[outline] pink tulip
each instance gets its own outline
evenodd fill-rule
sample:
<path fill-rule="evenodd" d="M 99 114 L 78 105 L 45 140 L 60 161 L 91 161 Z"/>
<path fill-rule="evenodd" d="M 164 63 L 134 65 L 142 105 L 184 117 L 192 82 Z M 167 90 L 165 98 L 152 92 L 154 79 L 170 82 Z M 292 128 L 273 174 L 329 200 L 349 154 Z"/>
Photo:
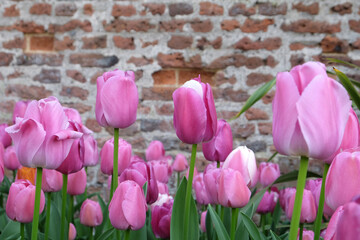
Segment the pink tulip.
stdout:
<path fill-rule="evenodd" d="M 146 150 L 146 159 L 147 161 L 154 160 L 158 160 L 164 157 L 165 156 L 165 152 L 164 147 L 162 142 L 156 140 L 151 142 Z"/>
<path fill-rule="evenodd" d="M 137 230 L 143 227 L 145 223 L 147 206 L 142 188 L 134 181 L 129 180 L 127 181 L 121 182 L 115 191 L 112 199 L 109 206 L 109 218 L 112 225 L 113 226 L 118 229 L 125 230 L 130 228 L 132 230 Z"/>
<path fill-rule="evenodd" d="M 177 172 L 181 172 L 186 170 L 188 167 L 188 163 L 185 156 L 184 155 L 179 153 L 180 154 L 177 154 L 174 161 L 172 165 L 172 169 Z"/>
<path fill-rule="evenodd" d="M 151 220 L 151 224 L 154 235 L 158 238 L 169 238 L 170 236 L 170 223 L 172 211 L 173 204 L 173 200 L 171 198 L 169 201 L 162 203 L 164 204 L 152 206 Z"/>
<path fill-rule="evenodd" d="M 265 187 L 273 183 L 280 175 L 280 169 L 278 164 L 265 162 L 261 162 L 259 168 L 259 180 L 262 186 Z"/>
<path fill-rule="evenodd" d="M 266 191 L 263 196 L 260 202 L 256 211 L 257 213 L 266 214 L 266 213 L 273 212 L 278 200 L 279 196 L 279 195 L 276 188 L 275 188 L 270 191 L 271 192 Z"/>
<path fill-rule="evenodd" d="M 159 194 L 169 194 L 169 190 L 167 184 L 157 181 L 158 191 Z"/>
<path fill-rule="evenodd" d="M 314 232 L 310 230 L 303 229 L 303 235 L 302 239 L 305 240 L 314 240 Z M 299 240 L 299 236 L 300 228 L 298 232 L 298 237 L 297 239 Z"/>
<path fill-rule="evenodd" d="M 204 172 L 203 179 L 206 191 L 209 199 L 209 203 L 212 204 L 219 204 L 218 193 L 219 178 L 221 170 L 220 168 L 212 168 L 207 167 Z"/>
<path fill-rule="evenodd" d="M 349 240 L 358 239 L 360 235 L 360 196 L 356 196 L 351 202 L 347 203 L 343 206 L 343 212 L 339 214 L 339 218 L 337 222 L 336 230 L 336 234 L 334 238 L 334 240 Z"/>
<path fill-rule="evenodd" d="M 69 121 L 78 122 L 76 123 L 82 124 L 82 121 L 80 113 L 76 110 L 77 109 L 71 108 L 63 107 L 65 113 L 68 118 Z"/>
<path fill-rule="evenodd" d="M 202 232 L 206 232 L 206 217 L 207 211 L 205 211 L 201 213 L 200 228 Z"/>
<path fill-rule="evenodd" d="M 95 111 L 98 123 L 103 127 L 110 126 L 114 128 L 127 128 L 136 121 L 136 117 L 138 102 L 138 92 L 135 83 L 135 73 L 130 71 L 113 70 L 115 71 L 106 72 L 101 76 L 97 78 L 97 91 Z"/>
<path fill-rule="evenodd" d="M 71 195 L 80 195 L 84 193 L 86 188 L 87 180 L 87 176 L 84 168 L 83 167 L 80 171 L 73 173 L 69 174 L 68 176 L 68 180 L 67 193 Z"/>
<path fill-rule="evenodd" d="M 25 113 L 24 118 L 17 118 L 16 124 L 5 129 L 13 139 L 18 159 L 21 165 L 28 167 L 41 167 L 50 169 L 54 169 L 58 168 L 67 156 L 74 141 L 82 136 L 82 133 L 68 129 L 69 123 L 61 105 L 55 97 L 51 97 L 37 101 L 33 101 L 29 104 Z"/>
<path fill-rule="evenodd" d="M 113 162 L 114 142 L 114 138 L 111 139 L 107 141 L 106 141 L 103 147 L 100 152 L 101 164 L 101 170 L 104 174 L 111 175 L 113 171 Z M 119 137 L 118 158 L 118 175 L 122 175 L 120 174 L 129 166 L 132 154 L 132 148 L 130 144 L 124 140 L 120 138 Z"/>
<path fill-rule="evenodd" d="M 344 210 L 344 206 L 342 205 L 343 206 L 339 206 L 331 217 L 331 218 L 328 224 L 325 235 L 324 240 L 332 240 L 336 239 L 336 228 L 338 224 L 339 218 L 342 214 Z"/>
<path fill-rule="evenodd" d="M 4 158 L 4 166 L 8 169 L 13 171 L 18 169 L 21 166 L 19 162 L 15 151 L 15 147 L 14 146 L 10 146 L 5 149 Z"/>
<path fill-rule="evenodd" d="M 142 188 L 146 181 L 148 184 L 147 191 L 146 200 L 148 204 L 154 203 L 157 200 L 159 191 L 158 190 L 157 179 L 153 168 L 149 162 L 139 161 L 135 161 L 137 162 L 131 162 L 129 166 L 123 171 L 119 179 L 120 182 L 123 182 L 127 180 L 131 180 L 135 182 Z"/>
<path fill-rule="evenodd" d="M 327 75 L 325 66 L 321 63 L 317 62 L 309 62 L 295 67 L 289 72 L 282 72 L 277 74 L 276 91 L 273 103 L 273 138 L 274 144 L 278 152 L 284 155 L 306 156 L 318 159 L 324 160 L 330 157 L 340 146 L 343 136 L 351 105 L 348 94 L 341 84 L 330 78 Z"/>
<path fill-rule="evenodd" d="M 69 225 L 69 240 L 74 240 L 76 237 L 76 230 L 75 226 L 71 223 Z"/>
<path fill-rule="evenodd" d="M 355 149 L 350 149 L 338 154 L 334 159 L 329 169 L 326 181 L 325 190 L 325 200 L 327 204 L 333 211 L 340 206 L 350 202 L 353 197 L 360 194 L 360 147 Z"/>
<path fill-rule="evenodd" d="M 216 133 L 214 137 L 211 141 L 202 143 L 202 148 L 204 156 L 207 160 L 212 161 L 224 162 L 227 157 L 233 149 L 233 138 L 231 128 L 229 124 L 225 120 L 221 119 L 222 120 L 217 120 L 217 129 Z"/>
<path fill-rule="evenodd" d="M 250 187 L 251 187 L 255 186 L 258 180 L 258 174 L 256 162 L 255 155 L 253 151 L 244 146 L 241 146 L 235 149 L 229 154 L 224 163 L 223 168 L 230 168 L 239 171 L 244 179 L 245 183 Z"/>
<path fill-rule="evenodd" d="M 154 170 L 154 174 L 155 174 L 157 180 L 164 183 L 167 183 L 169 178 L 169 169 L 168 162 L 165 160 L 159 160 L 155 161 L 149 161 L 148 163 L 152 166 Z"/>
<path fill-rule="evenodd" d="M 304 189 L 302 205 L 301 210 L 300 222 L 303 223 L 309 223 L 314 221 L 315 220 L 317 211 L 313 195 L 312 194 L 310 190 Z M 293 211 L 295 198 L 296 191 L 292 193 L 292 194 L 288 200 L 287 207 L 287 209 L 285 209 L 286 215 L 289 219 L 291 219 Z"/>
<path fill-rule="evenodd" d="M 97 142 L 92 135 L 93 134 L 85 134 L 82 139 L 84 148 L 84 166 L 94 166 L 98 164 L 99 159 L 99 155 Z"/>
<path fill-rule="evenodd" d="M 0 124 L 0 142 L 4 147 L 5 148 L 6 148 L 11 145 L 12 141 L 11 137 L 5 130 L 8 126 L 5 122 L 4 124 Z"/>
<path fill-rule="evenodd" d="M 281 190 L 280 191 L 279 198 L 279 202 L 281 207 L 285 212 L 286 210 L 287 208 L 288 210 L 289 201 L 290 197 L 291 197 L 296 193 L 296 189 L 294 188 L 286 188 Z"/>
<path fill-rule="evenodd" d="M 111 189 L 112 179 L 112 175 L 108 175 L 108 178 L 107 187 L 109 191 Z M 120 183 L 120 177 L 118 177 L 118 186 Z"/>
<path fill-rule="evenodd" d="M 146 161 L 144 159 L 137 155 L 132 155 L 130 161 L 130 162 L 139 161 Z"/>
<path fill-rule="evenodd" d="M 320 179 L 310 179 L 312 180 L 308 180 L 306 183 L 305 189 L 310 190 L 313 195 L 315 201 L 316 207 L 317 210 L 318 208 L 319 200 L 320 196 L 322 180 Z M 333 214 L 334 210 L 332 210 L 324 201 L 324 206 L 323 213 L 328 216 L 330 216 Z"/>
<path fill-rule="evenodd" d="M 207 190 L 206 189 L 203 177 L 203 173 L 198 173 L 194 178 L 193 184 L 193 188 L 195 192 L 196 198 L 197 203 L 204 205 L 206 205 L 210 203 L 210 201 Z M 216 198 L 217 200 L 217 197 Z"/>
<path fill-rule="evenodd" d="M 162 206 L 163 204 L 173 202 L 174 200 L 172 196 L 167 194 L 161 194 L 159 193 L 157 200 L 153 203 L 152 203 L 150 207 L 151 207 L 151 212 L 155 206 Z"/>
<path fill-rule="evenodd" d="M 18 117 L 23 118 L 25 114 L 27 107 L 31 101 L 20 101 L 16 102 L 16 103 L 14 107 L 13 114 L 13 122 L 15 125 L 16 121 L 17 116 Z"/>
<path fill-rule="evenodd" d="M 61 173 L 55 170 L 47 169 L 43 169 L 42 176 L 42 184 L 41 189 L 45 192 L 57 192 L 61 190 L 63 185 L 63 178 Z"/>
<path fill-rule="evenodd" d="M 3 180 L 4 176 L 4 151 L 5 151 L 3 146 L 1 142 L 0 144 L 0 184 Z"/>
<path fill-rule="evenodd" d="M 7 201 L 6 206 L 6 213 L 9 218 L 16 221 L 23 223 L 30 223 L 33 219 L 34 210 L 35 192 L 35 186 L 30 183 L 29 181 L 25 180 L 18 180 L 11 184 Z M 45 196 L 42 190 L 41 193 L 39 214 L 43 211 L 45 203 Z"/>
<path fill-rule="evenodd" d="M 82 204 L 80 211 L 80 223 L 86 226 L 93 227 L 95 227 L 101 224 L 103 220 L 103 214 L 99 203 L 89 199 L 86 199 Z"/>
<path fill-rule="evenodd" d="M 174 91 L 173 95 L 174 105 L 174 110 L 173 121 L 177 136 L 183 143 L 194 144 L 210 141 L 216 133 L 217 127 L 217 118 L 212 90 L 210 85 L 202 83 L 200 77 L 186 82 L 183 86 Z"/>

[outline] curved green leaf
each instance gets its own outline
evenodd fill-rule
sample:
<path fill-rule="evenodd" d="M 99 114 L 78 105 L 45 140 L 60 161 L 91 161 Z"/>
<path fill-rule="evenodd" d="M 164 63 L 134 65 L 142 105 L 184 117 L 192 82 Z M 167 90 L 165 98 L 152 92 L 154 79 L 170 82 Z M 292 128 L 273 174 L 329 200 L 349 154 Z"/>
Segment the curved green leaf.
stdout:
<path fill-rule="evenodd" d="M 349 62 L 338 59 L 332 58 L 326 58 L 327 62 L 328 60 L 330 64 L 331 62 L 336 63 L 337 63 L 349 66 L 350 67 L 360 69 L 360 66 L 353 64 Z"/>
<path fill-rule="evenodd" d="M 347 76 L 343 73 L 335 68 L 334 69 L 334 70 L 337 76 L 344 87 L 347 91 L 353 101 L 356 105 L 359 110 L 360 108 L 360 96 L 357 90 L 356 90 L 351 82 Z"/>
<path fill-rule="evenodd" d="M 245 214 L 241 212 L 241 216 L 246 228 L 252 238 L 252 239 L 259 240 L 261 239 L 261 236 L 259 231 L 257 227 L 253 221 Z"/>
<path fill-rule="evenodd" d="M 208 205 L 208 213 L 210 213 L 211 219 L 214 225 L 218 238 L 219 239 L 226 240 L 230 240 L 230 238 L 221 220 L 217 214 L 215 212 L 211 206 L 212 205 Z"/>

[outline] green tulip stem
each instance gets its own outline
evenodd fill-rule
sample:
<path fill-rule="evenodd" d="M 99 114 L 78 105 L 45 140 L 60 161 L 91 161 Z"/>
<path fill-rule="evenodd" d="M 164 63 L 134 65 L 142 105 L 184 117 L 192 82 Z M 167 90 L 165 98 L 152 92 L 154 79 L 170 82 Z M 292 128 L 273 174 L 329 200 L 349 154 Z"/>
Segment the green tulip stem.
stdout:
<path fill-rule="evenodd" d="M 47 240 L 48 238 L 49 232 L 50 220 L 51 204 L 51 192 L 47 192 L 46 195 L 47 199 L 46 208 L 46 213 L 45 230 L 45 234 L 44 239 Z"/>
<path fill-rule="evenodd" d="M 72 195 L 70 195 L 70 201 L 68 213 L 68 221 L 69 223 L 73 223 L 73 212 L 74 200 L 74 196 Z"/>
<path fill-rule="evenodd" d="M 192 186 L 194 171 L 196 158 L 197 144 L 193 144 L 192 147 L 191 159 L 187 185 L 186 192 L 185 202 L 184 223 L 184 234 L 186 240 L 188 237 L 190 210 L 191 198 L 192 190 Z"/>
<path fill-rule="evenodd" d="M 262 231 L 264 234 L 265 232 L 266 219 L 266 215 L 265 214 L 261 214 L 260 222 Z"/>
<path fill-rule="evenodd" d="M 220 205 L 220 218 L 222 222 L 224 222 L 224 218 L 225 208 L 224 206 Z"/>
<path fill-rule="evenodd" d="M 177 172 L 177 190 L 179 188 L 180 184 L 180 172 Z"/>
<path fill-rule="evenodd" d="M 330 166 L 329 164 L 325 163 L 324 168 L 322 180 L 321 190 L 320 195 L 318 209 L 317 216 L 315 221 L 314 232 L 314 240 L 318 240 L 320 236 L 320 234 L 322 219 L 324 206 L 325 196 L 325 186 L 327 174 Z"/>
<path fill-rule="evenodd" d="M 65 239 L 65 235 L 68 231 L 67 232 L 68 227 L 65 223 L 66 214 L 66 210 L 67 192 L 68 176 L 67 174 L 63 174 L 63 179 L 62 196 L 62 202 L 61 219 L 61 235 L 60 239 Z"/>
<path fill-rule="evenodd" d="M 15 182 L 16 178 L 17 170 L 13 170 L 12 173 L 13 171 L 13 182 Z"/>
<path fill-rule="evenodd" d="M 299 236 L 299 240 L 302 240 L 303 238 L 303 223 L 300 223 L 300 227 Z"/>
<path fill-rule="evenodd" d="M 112 187 L 110 195 L 110 201 L 111 201 L 113 194 L 116 189 L 118 185 L 118 154 L 119 136 L 119 128 L 114 128 L 114 151 L 113 166 L 112 183 Z"/>
<path fill-rule="evenodd" d="M 38 228 L 39 219 L 40 203 L 41 192 L 42 176 L 42 168 L 40 167 L 37 168 L 36 181 L 35 200 L 34 206 L 34 210 L 32 228 L 32 235 L 31 239 L 33 240 L 37 240 Z"/>
<path fill-rule="evenodd" d="M 90 233 L 89 240 L 93 240 L 94 239 L 93 232 L 93 227 L 90 227 Z"/>
<path fill-rule="evenodd" d="M 86 183 L 85 190 L 85 194 L 84 192 L 85 198 L 86 200 L 87 198 L 87 185 Z M 85 168 L 86 176 L 88 176 L 88 168 L 86 165 Z"/>
<path fill-rule="evenodd" d="M 293 240 L 297 239 L 298 227 L 299 227 L 301 212 L 302 203 L 304 187 L 305 187 L 306 178 L 308 165 L 309 161 L 307 156 L 301 156 L 300 164 L 297 182 L 296 193 L 292 216 L 291 221 L 290 227 L 289 240 Z"/>
<path fill-rule="evenodd" d="M 230 238 L 231 240 L 235 240 L 235 236 L 237 225 L 238 216 L 239 212 L 239 208 L 232 208 L 232 218 L 231 223 Z"/>
<path fill-rule="evenodd" d="M 217 161 L 217 168 L 220 168 L 220 161 Z"/>
<path fill-rule="evenodd" d="M 20 232 L 21 240 L 25 240 L 24 232 L 24 228 L 25 224 L 24 223 L 20 223 Z"/>
<path fill-rule="evenodd" d="M 130 238 L 130 229 L 126 229 L 128 230 L 125 230 L 124 240 L 129 240 Z"/>

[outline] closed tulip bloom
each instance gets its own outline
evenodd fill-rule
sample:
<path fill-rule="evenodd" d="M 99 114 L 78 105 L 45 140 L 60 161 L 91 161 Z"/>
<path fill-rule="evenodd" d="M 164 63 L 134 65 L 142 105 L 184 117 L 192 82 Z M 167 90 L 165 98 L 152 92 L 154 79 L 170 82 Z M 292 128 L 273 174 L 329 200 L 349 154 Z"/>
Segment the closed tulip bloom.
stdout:
<path fill-rule="evenodd" d="M 82 124 L 82 121 L 80 113 L 76 110 L 77 109 L 71 108 L 63 107 L 65 113 L 68 118 L 69 121 L 72 121 Z"/>
<path fill-rule="evenodd" d="M 276 89 L 272 107 L 273 109 L 273 138 L 274 144 L 278 152 L 284 155 L 301 156 L 306 156 L 322 160 L 329 158 L 339 147 L 341 143 L 348 118 L 351 104 L 348 94 L 341 84 L 332 79 L 327 76 L 325 65 L 318 62 L 309 62 L 295 67 L 289 72 L 282 72 L 277 74 Z"/>
<path fill-rule="evenodd" d="M 217 129 L 216 133 L 214 137 L 211 141 L 202 143 L 202 148 L 204 156 L 207 160 L 212 161 L 224 162 L 227 157 L 233 149 L 233 138 L 231 128 L 229 124 L 225 120 L 221 119 L 217 121 Z"/>
<path fill-rule="evenodd" d="M 186 82 L 183 86 L 173 92 L 174 110 L 173 121 L 177 136 L 182 142 L 190 144 L 197 144 L 202 142 L 206 142 L 211 140 L 215 134 L 217 129 L 217 118 L 212 90 L 210 84 L 201 83 L 200 77 Z"/>
<path fill-rule="evenodd" d="M 336 156 L 330 166 L 326 180 L 325 191 L 325 200 L 327 204 L 331 209 L 335 210 L 340 206 L 350 202 L 353 197 L 360 194 L 360 147 L 355 149 L 350 149 L 340 153 Z"/>
<path fill-rule="evenodd" d="M 340 217 L 344 210 L 344 206 L 342 205 L 343 206 L 339 206 L 331 217 L 331 218 L 328 224 L 325 235 L 324 240 L 334 240 L 336 237 L 337 231 L 336 233 L 336 228 Z"/>
<path fill-rule="evenodd" d="M 177 154 L 174 161 L 172 165 L 172 169 L 177 172 L 181 172 L 186 170 L 188 167 L 188 163 L 185 156 L 182 154 Z"/>
<path fill-rule="evenodd" d="M 336 234 L 334 240 L 349 240 L 358 239 L 360 235 L 360 196 L 357 196 L 350 202 L 344 205 L 343 211 L 340 215 L 337 223 L 336 230 Z"/>
<path fill-rule="evenodd" d="M 74 240 L 76 238 L 76 234 L 77 234 L 75 226 L 71 223 L 69 225 L 69 240 Z"/>
<path fill-rule="evenodd" d="M 57 192 L 61 190 L 63 185 L 63 178 L 61 173 L 55 170 L 47 169 L 43 169 L 42 176 L 42 184 L 41 189 L 45 192 Z"/>
<path fill-rule="evenodd" d="M 204 172 L 203 179 L 206 191 L 208 195 L 210 205 L 211 204 L 219 204 L 218 193 L 219 178 L 221 170 L 220 168 L 206 168 Z"/>
<path fill-rule="evenodd" d="M 198 173 L 194 178 L 193 184 L 193 188 L 195 192 L 196 198 L 197 203 L 204 205 L 206 205 L 210 203 L 210 200 L 205 185 L 203 178 L 203 173 Z"/>
<path fill-rule="evenodd" d="M 314 240 L 314 232 L 310 230 L 303 229 L 303 234 L 302 239 L 305 240 Z M 298 233 L 298 237 L 297 239 L 299 240 L 299 231 Z M 299 230 L 300 232 L 300 229 Z"/>
<path fill-rule="evenodd" d="M 71 195 L 80 195 L 84 193 L 86 188 L 87 180 L 87 176 L 84 168 L 83 168 L 79 171 L 68 175 L 68 180 L 67 193 Z"/>
<path fill-rule="evenodd" d="M 317 210 L 318 208 L 318 207 L 320 196 L 321 189 L 322 179 L 311 179 L 306 182 L 306 184 L 305 189 L 310 190 L 312 193 L 315 201 L 316 207 Z M 324 204 L 323 213 L 328 216 L 331 216 L 334 212 L 327 204 L 325 201 Z"/>
<path fill-rule="evenodd" d="M 158 238 L 169 238 L 170 236 L 170 223 L 172 211 L 173 204 L 173 200 L 171 199 L 167 201 L 160 205 L 156 205 L 152 207 L 151 218 L 151 224 L 154 235 Z"/>
<path fill-rule="evenodd" d="M 262 186 L 265 187 L 273 183 L 280 175 L 280 169 L 278 164 L 265 162 L 261 162 L 259 166 L 259 180 Z"/>
<path fill-rule="evenodd" d="M 247 146 L 241 146 L 235 149 L 229 154 L 224 163 L 223 168 L 230 168 L 239 171 L 244 179 L 245 183 L 250 187 L 251 187 L 255 186 L 258 180 L 258 173 L 255 156 L 254 152 L 246 147 Z"/>
<path fill-rule="evenodd" d="M 310 190 L 304 189 L 302 205 L 301 211 L 300 222 L 303 223 L 309 223 L 314 221 L 315 220 L 317 211 L 313 195 L 312 194 Z M 287 209 L 285 209 L 286 215 L 289 219 L 291 219 L 294 205 L 296 190 L 288 200 L 288 202 Z"/>
<path fill-rule="evenodd" d="M 29 181 L 25 180 L 18 180 L 11 184 L 7 201 L 6 206 L 6 213 L 9 218 L 16 221 L 23 223 L 30 223 L 33 219 L 34 208 L 35 194 L 35 186 L 30 183 Z M 42 190 L 41 193 L 39 214 L 43 211 L 45 203 L 45 196 Z"/>
<path fill-rule="evenodd" d="M 289 201 L 290 197 L 291 197 L 296 193 L 296 189 L 294 188 L 287 188 L 280 190 L 279 199 L 279 201 L 280 205 L 284 212 L 288 209 Z"/>
<path fill-rule="evenodd" d="M 16 103 L 14 107 L 13 114 L 13 122 L 15 125 L 16 121 L 17 116 L 18 117 L 23 118 L 25 114 L 27 107 L 31 101 L 20 101 L 16 102 Z"/>
<path fill-rule="evenodd" d="M 89 199 L 86 199 L 83 203 L 80 210 L 80 223 L 86 226 L 93 227 L 95 227 L 101 224 L 103 220 L 103 214 L 99 203 Z"/>
<path fill-rule="evenodd" d="M 10 136 L 5 130 L 8 126 L 8 125 L 4 123 L 5 124 L 0 124 L 0 144 L 1 142 L 5 149 L 6 148 L 11 145 L 12 141 L 11 137 Z"/>
<path fill-rule="evenodd" d="M 18 160 L 15 150 L 14 146 L 10 146 L 5 149 L 4 158 L 4 165 L 7 169 L 12 170 L 16 170 L 21 166 Z"/>
<path fill-rule="evenodd" d="M 278 192 L 274 189 L 276 191 L 269 191 L 271 192 L 266 191 L 263 196 L 260 202 L 256 211 L 258 213 L 265 214 L 271 212 L 273 212 L 278 200 L 279 196 Z"/>
<path fill-rule="evenodd" d="M 206 218 L 207 210 L 201 213 L 201 217 L 200 228 L 202 232 L 206 232 Z"/>
<path fill-rule="evenodd" d="M 101 170 L 104 174 L 111 175 L 113 171 L 113 162 L 114 142 L 114 138 L 111 139 L 107 141 L 106 141 L 103 147 L 100 152 L 101 164 Z M 129 166 L 132 154 L 132 149 L 131 144 L 120 138 L 119 137 L 118 158 L 118 175 L 119 175 Z"/>
<path fill-rule="evenodd" d="M 158 191 L 159 194 L 169 194 L 169 190 L 167 184 L 157 181 Z"/>
<path fill-rule="evenodd" d="M 82 133 L 68 129 L 69 123 L 61 105 L 55 97 L 51 97 L 37 101 L 32 101 L 28 106 L 25 113 L 24 118 L 17 118 L 16 124 L 5 129 L 11 137 L 12 137 L 19 162 L 24 166 L 29 167 L 41 167 L 51 169 L 55 169 L 59 167 L 69 153 L 71 147 L 74 140 L 81 137 Z"/>
<path fill-rule="evenodd" d="M 84 166 L 96 166 L 99 160 L 99 155 L 97 142 L 91 133 L 83 136 L 84 152 Z"/>
<path fill-rule="evenodd" d="M 97 91 L 95 111 L 97 121 L 101 126 L 105 127 L 109 126 L 115 128 L 126 128 L 133 124 L 136 120 L 138 101 L 138 93 L 135 81 L 135 73 L 130 71 L 113 70 L 115 71 L 106 72 L 101 76 L 97 78 Z"/>
<path fill-rule="evenodd" d="M 129 180 L 127 181 L 121 182 L 115 191 L 112 199 L 109 206 L 109 218 L 112 225 L 113 226 L 118 229 L 125 230 L 129 229 L 133 230 L 137 230 L 143 227 L 145 223 L 147 207 L 143 191 L 141 187 L 134 181 Z"/>
<path fill-rule="evenodd" d="M 146 150 L 145 155 L 146 155 L 146 159 L 147 161 L 154 160 L 158 160 L 164 157 L 165 156 L 165 152 L 164 147 L 162 142 L 156 140 L 151 142 Z"/>
<path fill-rule="evenodd" d="M 1 142 L 0 145 L 0 184 L 3 180 L 4 176 L 4 148 Z"/>
<path fill-rule="evenodd" d="M 156 177 L 157 180 L 164 183 L 167 183 L 169 178 L 169 166 L 167 160 L 159 160 L 157 161 L 152 161 L 148 162 L 153 168 L 154 169 L 154 173 Z"/>
<path fill-rule="evenodd" d="M 164 204 L 165 203 L 173 202 L 173 197 L 167 194 L 161 194 L 159 193 L 157 200 L 153 203 L 152 203 L 150 207 L 151 207 L 151 211 L 155 206 L 160 206 Z"/>

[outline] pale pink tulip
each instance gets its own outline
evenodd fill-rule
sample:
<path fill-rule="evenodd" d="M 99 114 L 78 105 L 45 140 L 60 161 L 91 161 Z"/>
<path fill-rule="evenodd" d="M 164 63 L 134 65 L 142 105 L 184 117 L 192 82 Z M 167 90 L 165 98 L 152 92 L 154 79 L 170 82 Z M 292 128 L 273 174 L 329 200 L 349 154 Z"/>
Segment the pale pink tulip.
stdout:
<path fill-rule="evenodd" d="M 147 161 L 154 160 L 158 160 L 164 157 L 165 156 L 165 152 L 164 147 L 162 142 L 156 140 L 151 142 L 146 150 L 145 156 L 146 154 L 146 159 Z"/>
<path fill-rule="evenodd" d="M 177 154 L 174 161 L 172 165 L 172 169 L 177 172 L 181 172 L 186 170 L 188 167 L 188 163 L 185 156 L 182 154 Z"/>
<path fill-rule="evenodd" d="M 15 147 L 14 146 L 10 146 L 5 149 L 4 158 L 4 166 L 8 169 L 13 171 L 18 169 L 21 166 L 19 162 L 15 151 Z"/>
<path fill-rule="evenodd" d="M 99 203 L 89 199 L 86 199 L 83 203 L 80 210 L 80 223 L 86 226 L 93 227 L 95 227 L 101 224 L 103 220 L 103 214 Z"/>
<path fill-rule="evenodd" d="M 261 162 L 259 166 L 259 180 L 262 186 L 265 187 L 273 183 L 280 175 L 280 169 L 278 164 L 265 162 Z"/>
<path fill-rule="evenodd" d="M 57 192 L 61 190 L 63 185 L 63 177 L 61 173 L 55 170 L 47 169 L 43 169 L 42 176 L 42 185 L 41 187 L 44 192 Z"/>
<path fill-rule="evenodd" d="M 79 171 L 68 175 L 68 180 L 67 193 L 71 195 L 80 195 L 84 193 L 86 188 L 87 180 L 87 176 L 84 168 L 83 168 Z"/>
<path fill-rule="evenodd" d="M 113 171 L 114 142 L 114 138 L 109 139 L 111 140 L 106 141 L 103 147 L 100 152 L 101 164 L 101 170 L 104 174 L 111 175 Z M 120 138 L 119 137 L 118 158 L 118 175 L 122 175 L 120 174 L 129 166 L 132 154 L 132 148 L 130 144 L 124 140 Z"/>

